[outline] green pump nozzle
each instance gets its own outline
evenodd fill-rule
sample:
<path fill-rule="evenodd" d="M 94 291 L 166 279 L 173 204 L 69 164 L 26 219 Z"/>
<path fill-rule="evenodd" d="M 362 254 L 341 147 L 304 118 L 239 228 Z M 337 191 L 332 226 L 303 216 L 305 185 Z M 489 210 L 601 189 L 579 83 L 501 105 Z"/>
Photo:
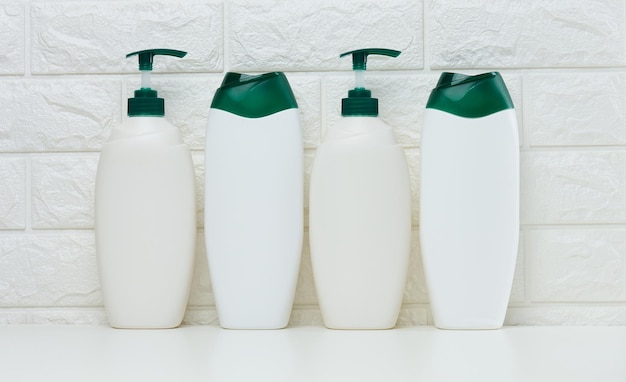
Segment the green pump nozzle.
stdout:
<path fill-rule="evenodd" d="M 164 116 L 164 99 L 158 98 L 156 90 L 151 89 L 150 80 L 150 73 L 152 70 L 154 56 L 159 55 L 167 55 L 181 58 L 188 54 L 183 51 L 168 49 L 148 49 L 127 54 L 126 58 L 137 55 L 139 60 L 139 69 L 142 74 L 141 88 L 134 92 L 135 98 L 128 98 L 128 116 Z"/>
<path fill-rule="evenodd" d="M 371 97 L 371 91 L 365 88 L 364 73 L 366 69 L 367 59 L 368 55 L 381 55 L 393 57 L 397 57 L 401 52 L 396 50 L 376 48 L 371 48 L 367 49 L 362 49 L 341 53 L 340 58 L 351 54 L 353 61 L 353 69 L 355 72 L 355 88 L 348 91 L 348 98 L 342 98 L 342 116 L 378 116 L 378 99 Z"/>

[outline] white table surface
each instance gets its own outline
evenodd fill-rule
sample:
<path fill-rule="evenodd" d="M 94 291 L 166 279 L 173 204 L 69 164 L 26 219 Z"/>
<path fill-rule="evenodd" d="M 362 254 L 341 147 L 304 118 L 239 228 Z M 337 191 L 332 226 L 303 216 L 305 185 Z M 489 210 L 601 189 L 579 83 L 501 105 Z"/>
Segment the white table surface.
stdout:
<path fill-rule="evenodd" d="M 446 331 L 424 326 L 380 331 L 339 331 L 316 327 L 299 327 L 268 331 L 244 331 L 226 330 L 213 326 L 193 326 L 167 330 L 119 330 L 101 326 L 7 326 L 0 326 L 0 381 L 62 381 L 66 382 L 119 381 L 205 381 L 209 382 L 230 381 L 360 381 L 456 381 L 506 382 L 511 381 L 563 381 L 626 382 L 626 327 L 508 327 L 494 331 Z"/>

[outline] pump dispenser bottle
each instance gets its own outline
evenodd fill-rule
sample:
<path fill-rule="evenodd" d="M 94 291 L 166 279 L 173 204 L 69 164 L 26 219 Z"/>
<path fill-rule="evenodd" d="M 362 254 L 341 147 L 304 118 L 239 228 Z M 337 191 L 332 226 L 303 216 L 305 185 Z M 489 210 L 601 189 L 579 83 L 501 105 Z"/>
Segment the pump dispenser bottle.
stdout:
<path fill-rule="evenodd" d="M 437 327 L 445 329 L 497 329 L 503 325 L 512 284 L 518 247 L 519 225 L 519 148 L 517 122 L 514 107 L 502 77 L 496 71 L 472 76 L 444 72 L 428 101 L 425 111 L 421 147 L 420 241 L 425 275 L 434 322 Z"/>
<path fill-rule="evenodd" d="M 155 55 L 185 56 L 185 52 L 166 49 L 154 49 L 130 53 L 127 57 L 137 55 L 142 76 L 141 89 L 135 91 L 135 97 L 128 99 L 128 117 L 121 126 L 113 129 L 109 140 L 102 148 L 97 170 L 95 197 L 95 222 L 97 258 L 105 309 L 111 326 L 119 328 L 170 328 L 180 325 L 186 308 L 192 276 L 195 249 L 196 223 L 194 172 L 189 149 L 183 142 L 179 130 L 164 118 L 164 102 L 150 86 L 150 76 Z"/>
<path fill-rule="evenodd" d="M 401 52 L 387 49 L 362 49 L 345 53 L 340 56 L 352 55 L 357 86 L 342 101 L 342 119 L 337 125 L 328 127 L 322 143 L 317 150 L 310 181 L 310 220 L 309 227 L 312 267 L 322 316 L 326 327 L 336 329 L 386 329 L 395 326 L 401 305 L 406 278 L 410 249 L 411 219 L 409 174 L 403 147 L 396 142 L 392 128 L 378 118 L 378 100 L 371 97 L 371 91 L 365 88 L 364 79 L 367 56 L 375 54 L 396 57 Z"/>
<path fill-rule="evenodd" d="M 205 158 L 206 193 L 205 206 L 205 234 L 208 264 L 219 321 L 222 327 L 232 329 L 278 329 L 287 326 L 295 293 L 300 262 L 303 234 L 303 147 L 296 100 L 284 74 L 279 72 L 257 75 L 227 73 L 212 102 L 207 126 Z"/>

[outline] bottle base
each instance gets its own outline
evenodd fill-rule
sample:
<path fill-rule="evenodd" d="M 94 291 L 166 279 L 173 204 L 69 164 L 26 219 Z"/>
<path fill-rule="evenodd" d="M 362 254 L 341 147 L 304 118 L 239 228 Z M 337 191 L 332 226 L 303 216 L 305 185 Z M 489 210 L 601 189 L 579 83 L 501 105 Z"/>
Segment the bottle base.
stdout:
<path fill-rule="evenodd" d="M 220 323 L 220 327 L 224 329 L 231 330 L 278 330 L 286 328 L 288 325 L 288 323 L 268 324 L 261 324 L 257 323 L 253 324 L 247 324 L 225 323 Z"/>
<path fill-rule="evenodd" d="M 504 322 L 483 322 L 479 323 L 473 322 L 474 323 L 464 322 L 439 322 L 435 321 L 434 326 L 439 329 L 446 330 L 497 330 L 502 328 Z"/>
<path fill-rule="evenodd" d="M 324 324 L 327 329 L 336 330 L 388 330 L 392 329 L 396 326 L 394 325 L 391 326 L 387 325 L 382 325 L 384 326 L 376 325 L 366 325 L 362 326 L 352 325 L 328 325 Z"/>
<path fill-rule="evenodd" d="M 351 320 L 334 320 L 324 319 L 323 321 L 326 328 L 334 330 L 387 330 L 392 329 L 396 326 L 397 318 L 392 321 L 388 319 L 375 321 Z"/>
<path fill-rule="evenodd" d="M 124 324 L 114 323 L 110 323 L 110 326 L 115 329 L 126 330 L 162 330 L 173 329 L 179 327 L 181 323 L 168 324 L 148 325 Z"/>
<path fill-rule="evenodd" d="M 220 325 L 221 328 L 227 330 L 265 330 L 269 331 L 274 330 L 279 330 L 284 329 L 288 326 L 287 325 L 281 326 L 240 326 L 234 325 L 232 326 Z"/>

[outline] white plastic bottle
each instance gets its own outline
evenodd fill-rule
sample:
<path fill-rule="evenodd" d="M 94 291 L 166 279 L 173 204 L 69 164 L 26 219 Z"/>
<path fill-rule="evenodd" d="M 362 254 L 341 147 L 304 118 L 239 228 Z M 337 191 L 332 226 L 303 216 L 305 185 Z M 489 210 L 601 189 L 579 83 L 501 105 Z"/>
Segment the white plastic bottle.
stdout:
<path fill-rule="evenodd" d="M 295 293 L 300 263 L 303 235 L 303 147 L 296 101 L 284 73 L 275 72 L 254 76 L 228 72 L 216 93 L 210 109 L 206 140 L 206 164 L 205 237 L 210 274 L 220 326 L 232 329 L 278 329 L 287 326 Z"/>
<path fill-rule="evenodd" d="M 336 329 L 386 329 L 395 326 L 402 302 L 410 251 L 411 219 L 409 174 L 403 147 L 396 143 L 392 128 L 378 118 L 378 102 L 362 84 L 367 54 L 381 54 L 395 57 L 401 52 L 383 49 L 363 49 L 342 54 L 353 54 L 353 67 L 357 72 L 357 85 L 342 102 L 342 121 L 327 129 L 322 145 L 318 147 L 312 171 L 310 187 L 310 220 L 309 227 L 312 267 L 322 316 L 326 327 Z"/>
<path fill-rule="evenodd" d="M 195 254 L 196 222 L 194 172 L 189 149 L 183 142 L 179 131 L 164 118 L 164 102 L 150 87 L 148 73 L 152 68 L 153 55 L 168 55 L 183 57 L 185 52 L 159 49 L 131 53 L 126 57 L 138 54 L 143 77 L 141 90 L 135 90 L 135 97 L 128 100 L 128 117 L 121 126 L 113 129 L 109 141 L 103 146 L 97 169 L 95 204 L 97 260 L 105 308 L 110 324 L 117 328 L 170 328 L 180 325 L 186 309 L 192 277 Z"/>
<path fill-rule="evenodd" d="M 512 284 L 518 246 L 519 226 L 519 147 L 516 117 L 512 102 L 501 76 L 495 72 L 471 76 L 449 73 L 443 73 L 427 104 L 422 134 L 421 151 L 420 239 L 424 269 L 434 322 L 437 327 L 445 329 L 496 329 L 503 325 Z"/>

